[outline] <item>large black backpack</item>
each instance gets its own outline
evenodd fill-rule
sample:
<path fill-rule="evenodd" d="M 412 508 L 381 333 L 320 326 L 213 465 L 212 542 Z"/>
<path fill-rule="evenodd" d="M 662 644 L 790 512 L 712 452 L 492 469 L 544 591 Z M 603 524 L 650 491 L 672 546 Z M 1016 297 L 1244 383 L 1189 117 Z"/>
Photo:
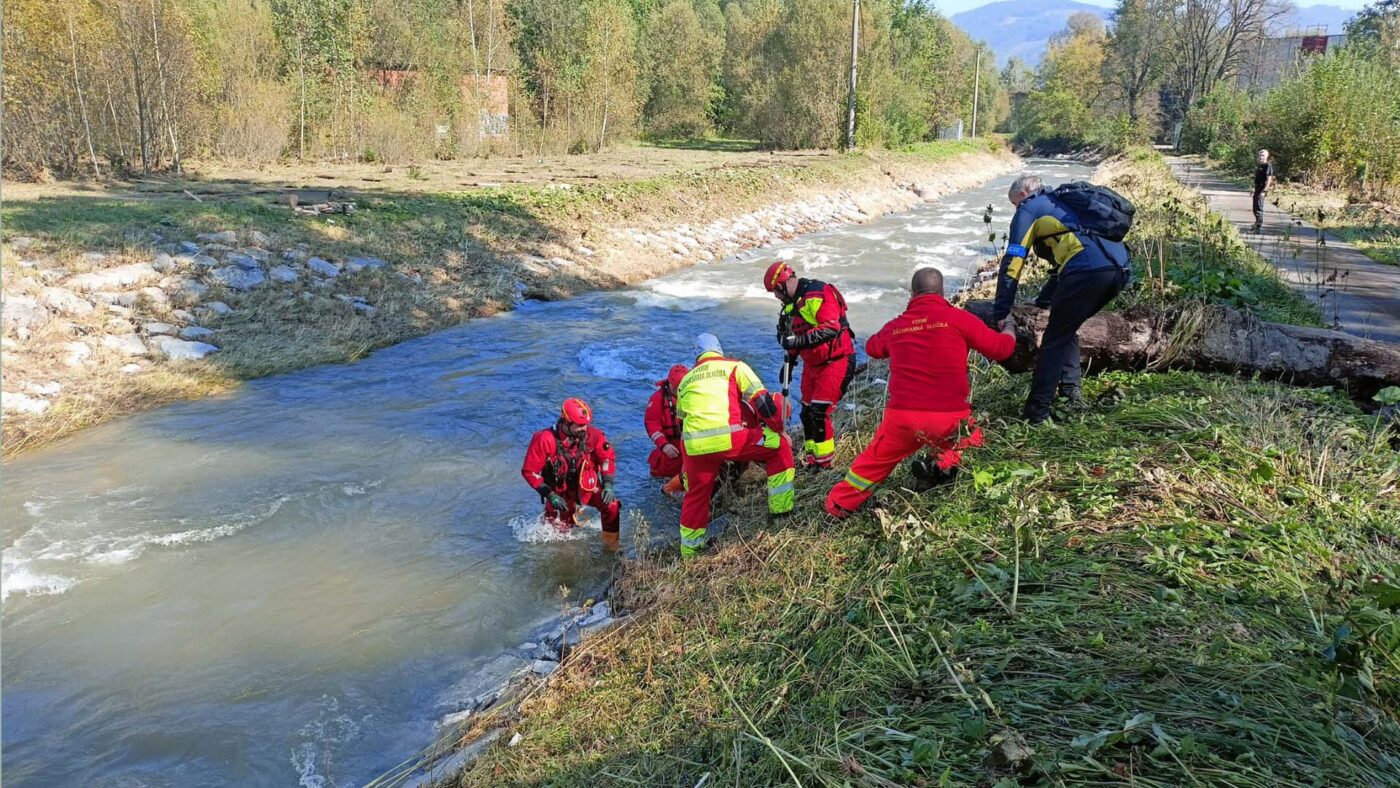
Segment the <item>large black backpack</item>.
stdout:
<path fill-rule="evenodd" d="M 1073 214 L 1078 220 L 1080 226 L 1074 229 L 1114 241 L 1121 241 L 1130 230 L 1136 209 L 1131 202 L 1110 188 L 1081 181 L 1065 183 L 1048 193 L 1050 197 Z"/>

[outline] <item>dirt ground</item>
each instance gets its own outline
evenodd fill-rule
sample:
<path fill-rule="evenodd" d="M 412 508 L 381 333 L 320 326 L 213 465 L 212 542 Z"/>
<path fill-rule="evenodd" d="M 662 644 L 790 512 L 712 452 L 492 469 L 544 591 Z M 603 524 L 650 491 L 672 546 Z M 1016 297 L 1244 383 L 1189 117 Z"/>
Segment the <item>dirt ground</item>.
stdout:
<path fill-rule="evenodd" d="M 275 164 L 254 168 L 219 162 L 197 162 L 189 165 L 183 177 L 151 177 L 134 180 L 96 180 L 43 183 L 5 182 L 3 199 L 28 200 L 100 193 L 105 197 L 199 199 L 246 196 L 288 189 L 351 191 L 362 189 L 408 193 L 436 193 L 519 184 L 587 184 L 608 181 L 632 181 L 727 167 L 790 165 L 799 166 L 841 156 L 831 151 L 761 151 L 745 143 L 720 142 L 689 147 L 635 146 L 586 155 L 520 156 L 458 161 L 430 161 L 411 165 L 306 163 Z"/>

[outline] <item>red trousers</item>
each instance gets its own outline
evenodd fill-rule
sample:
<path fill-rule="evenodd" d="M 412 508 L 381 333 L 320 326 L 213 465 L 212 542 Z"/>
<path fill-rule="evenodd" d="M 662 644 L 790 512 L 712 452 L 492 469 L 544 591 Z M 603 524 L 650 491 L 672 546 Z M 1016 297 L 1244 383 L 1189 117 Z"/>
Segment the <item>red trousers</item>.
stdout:
<path fill-rule="evenodd" d="M 873 438 L 863 452 L 855 459 L 848 474 L 829 491 L 825 503 L 826 511 L 834 517 L 844 517 L 857 510 L 872 494 L 876 485 L 888 478 L 901 461 L 925 447 L 942 452 L 939 466 L 956 464 L 958 457 L 954 444 L 959 427 L 970 416 L 970 411 L 939 412 L 887 409 Z M 980 433 L 974 433 L 975 439 L 966 439 L 957 445 L 981 445 Z"/>
<path fill-rule="evenodd" d="M 571 489 L 559 492 L 569 506 L 563 511 L 558 511 L 547 503 L 545 505 L 545 517 L 548 521 L 565 528 L 575 527 L 577 510 L 581 505 L 593 507 L 598 510 L 601 516 L 602 529 L 604 533 L 618 533 L 620 524 L 620 502 L 615 500 L 610 504 L 603 504 L 601 500 L 601 491 L 597 491 L 581 493 L 577 490 Z"/>
<path fill-rule="evenodd" d="M 802 421 L 804 433 L 804 451 L 808 462 L 824 468 L 830 466 L 835 452 L 835 435 L 833 423 L 833 416 L 837 405 L 848 387 L 854 371 L 853 358 L 849 356 L 818 366 L 809 366 L 804 362 L 801 381 Z"/>
<path fill-rule="evenodd" d="M 749 428 L 733 434 L 734 447 L 724 452 L 695 456 L 687 454 L 683 456 L 686 487 L 680 519 L 683 538 L 689 532 L 696 538 L 702 536 L 710 520 L 712 491 L 725 463 L 756 461 L 764 463 L 769 482 L 768 489 L 770 512 L 780 514 L 791 510 L 793 505 L 792 475 L 794 464 L 791 445 L 785 434 L 776 433 L 759 428 Z"/>
<path fill-rule="evenodd" d="M 648 460 L 651 476 L 668 479 L 679 475 L 682 471 L 682 458 L 679 454 L 674 458 L 668 456 L 660 447 L 652 450 Z M 682 447 L 678 444 L 672 444 L 679 450 Z"/>

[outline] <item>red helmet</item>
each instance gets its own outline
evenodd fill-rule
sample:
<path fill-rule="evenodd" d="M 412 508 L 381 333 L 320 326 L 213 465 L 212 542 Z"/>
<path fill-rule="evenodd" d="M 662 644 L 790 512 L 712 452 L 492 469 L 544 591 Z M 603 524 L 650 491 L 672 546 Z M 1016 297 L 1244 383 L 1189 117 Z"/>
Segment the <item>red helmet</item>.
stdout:
<path fill-rule="evenodd" d="M 569 398 L 564 401 L 561 411 L 561 420 L 579 425 L 587 425 L 591 423 L 592 413 L 590 406 L 579 398 Z"/>
<path fill-rule="evenodd" d="M 780 260 L 770 265 L 765 273 L 763 282 L 766 290 L 770 292 L 778 292 L 780 287 L 788 280 L 795 277 L 796 273 L 788 263 Z"/>
<path fill-rule="evenodd" d="M 682 364 L 677 364 L 672 366 L 668 374 L 667 383 L 668 381 L 673 390 L 678 388 L 682 380 L 689 371 L 689 368 Z"/>

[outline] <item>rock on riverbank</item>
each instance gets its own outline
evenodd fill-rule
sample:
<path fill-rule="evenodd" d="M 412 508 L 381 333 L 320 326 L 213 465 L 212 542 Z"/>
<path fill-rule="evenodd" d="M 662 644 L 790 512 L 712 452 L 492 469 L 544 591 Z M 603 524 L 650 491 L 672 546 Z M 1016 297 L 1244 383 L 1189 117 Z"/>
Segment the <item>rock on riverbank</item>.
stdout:
<path fill-rule="evenodd" d="M 627 196 L 628 183 L 592 186 L 586 196 L 568 188 L 574 202 L 564 212 L 537 206 L 535 220 L 548 230 L 525 237 L 494 238 L 489 248 L 459 241 L 440 247 L 402 246 L 402 255 L 372 254 L 324 239 L 339 237 L 334 216 L 294 219 L 326 223 L 326 232 L 292 234 L 311 242 L 282 241 L 283 228 L 242 229 L 214 226 L 187 229 L 174 238 L 163 225 L 140 241 L 130 229 L 118 249 L 73 249 L 61 238 L 10 237 L 4 247 L 3 346 L 6 356 L 4 390 L 10 396 L 4 434 L 5 453 L 41 444 L 77 427 L 142 408 L 219 389 L 241 379 L 357 357 L 370 350 L 507 308 L 525 298 L 558 299 L 591 290 L 622 287 L 690 265 L 703 264 L 811 231 L 860 222 L 982 182 L 1017 167 L 1019 158 L 987 149 L 939 158 L 900 154 L 870 154 L 804 170 L 790 165 L 680 175 L 656 200 Z M 48 396 L 26 393 L 27 385 L 54 380 L 64 388 Z M 358 213 L 373 216 L 372 202 Z"/>

